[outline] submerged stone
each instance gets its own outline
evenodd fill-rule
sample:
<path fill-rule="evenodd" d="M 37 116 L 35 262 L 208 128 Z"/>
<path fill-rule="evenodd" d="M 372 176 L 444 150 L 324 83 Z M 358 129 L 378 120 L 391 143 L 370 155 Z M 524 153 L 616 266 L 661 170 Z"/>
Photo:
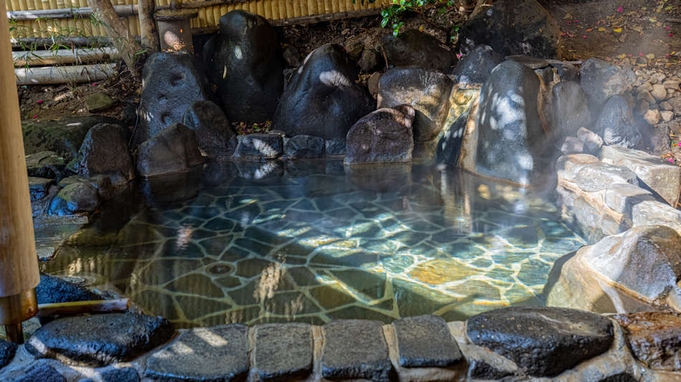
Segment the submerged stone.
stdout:
<path fill-rule="evenodd" d="M 159 317 L 154 317 L 133 313 L 111 313 L 107 314 L 62 318 L 51 322 L 37 330 L 25 345 L 26 349 L 37 358 L 53 358 L 70 365 L 104 366 L 116 362 L 128 361 L 170 339 L 174 333 L 172 326 L 166 319 Z"/>
<path fill-rule="evenodd" d="M 512 360 L 529 375 L 535 377 L 552 377 L 608 350 L 613 341 L 613 323 L 608 319 L 593 313 L 563 308 L 521 308 L 500 309 L 472 316 L 466 323 L 466 334 L 469 340 L 476 345 L 485 347 Z"/>
<path fill-rule="evenodd" d="M 205 328 L 197 328 L 183 332 L 171 343 L 164 348 L 152 354 L 148 360 L 145 376 L 162 381 L 178 380 L 193 381 L 245 381 L 249 368 L 247 331 L 249 327 L 239 324 L 234 324 Z"/>

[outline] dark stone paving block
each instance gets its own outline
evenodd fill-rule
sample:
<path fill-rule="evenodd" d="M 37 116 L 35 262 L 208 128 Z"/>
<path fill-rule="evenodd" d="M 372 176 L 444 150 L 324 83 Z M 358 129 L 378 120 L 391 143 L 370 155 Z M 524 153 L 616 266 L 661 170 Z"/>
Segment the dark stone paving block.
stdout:
<path fill-rule="evenodd" d="M 500 309 L 480 314 L 470 318 L 466 325 L 466 333 L 471 342 L 479 346 L 486 347 L 495 352 L 512 360 L 528 374 L 532 376 L 554 376 L 608 350 L 613 342 L 613 326 L 610 320 L 597 314 L 565 308 L 521 308 Z"/>
<path fill-rule="evenodd" d="M 249 370 L 248 345 L 247 335 L 248 327 L 240 324 L 234 324 L 205 328 L 192 329 L 182 333 L 171 343 L 163 349 L 151 355 L 148 360 L 145 375 L 157 381 L 218 381 L 222 382 L 237 381 L 245 381 Z"/>
<path fill-rule="evenodd" d="M 174 335 L 174 330 L 171 324 L 166 319 L 159 317 L 154 317 L 133 313 L 114 313 L 110 314 L 63 318 L 53 321 L 37 330 L 25 345 L 26 349 L 35 356 L 39 358 L 57 358 L 62 362 L 68 364 L 95 366 L 102 366 L 120 361 L 127 361 L 169 340 Z"/>
<path fill-rule="evenodd" d="M 80 382 L 94 382 L 98 381 L 107 382 L 139 382 L 140 380 L 138 372 L 133 368 L 128 367 L 126 368 L 112 368 L 104 370 L 100 372 L 100 379 L 94 380 L 96 379 L 89 378 L 78 381 Z"/>
<path fill-rule="evenodd" d="M 67 382 L 67 379 L 63 376 L 55 369 L 51 366 L 44 362 L 40 362 L 32 365 L 27 368 L 23 375 L 20 376 L 11 380 L 11 382 Z"/>
<path fill-rule="evenodd" d="M 313 362 L 313 351 L 311 327 L 307 324 L 268 324 L 255 327 L 255 362 L 254 369 L 258 374 L 261 381 L 287 381 L 297 377 L 303 377 L 308 375 L 312 372 Z"/>
<path fill-rule="evenodd" d="M 17 345 L 13 343 L 2 340 L 0 340 L 0 369 L 4 367 L 11 362 L 16 353 Z"/>
<path fill-rule="evenodd" d="M 393 372 L 392 365 L 389 358 L 388 347 L 383 334 L 381 322 L 366 320 L 336 320 L 323 326 L 325 340 L 321 362 L 322 368 L 322 374 L 324 378 L 335 380 L 342 379 L 364 379 L 378 382 L 389 381 Z"/>
<path fill-rule="evenodd" d="M 441 317 L 430 315 L 409 317 L 393 322 L 397 338 L 400 366 L 405 367 L 446 367 L 454 365 L 462 359 L 461 351 L 450 333 L 446 323 Z"/>
<path fill-rule="evenodd" d="M 642 313 L 622 314 L 612 317 L 624 328 L 628 347 L 637 359 L 652 369 L 676 372 L 680 370 L 681 348 L 681 318 L 677 315 L 654 312 L 640 312 Z"/>

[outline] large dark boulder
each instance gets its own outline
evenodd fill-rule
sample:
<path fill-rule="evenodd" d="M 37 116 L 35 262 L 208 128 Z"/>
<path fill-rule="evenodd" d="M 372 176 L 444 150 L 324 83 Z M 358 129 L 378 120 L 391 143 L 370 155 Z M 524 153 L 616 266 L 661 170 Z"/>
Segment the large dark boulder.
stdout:
<path fill-rule="evenodd" d="M 50 121 L 39 121 L 35 120 L 27 121 L 22 121 L 22 127 L 25 151 L 27 155 L 47 151 L 55 152 L 59 156 L 67 163 L 75 158 L 84 139 L 91 127 L 101 123 L 118 123 L 117 119 L 99 116 L 88 116 L 86 117 L 71 117 Z"/>
<path fill-rule="evenodd" d="M 284 64 L 275 30 L 264 17 L 236 9 L 224 15 L 219 20 L 220 32 L 208 41 L 204 48 L 204 61 L 207 67 L 209 80 L 217 86 L 222 105 L 230 121 L 263 122 L 272 118 L 284 86 L 284 78 L 283 74 Z"/>
<path fill-rule="evenodd" d="M 0 340 L 0 369 L 1 369 L 11 362 L 15 355 L 18 347 L 16 344 L 2 340 Z"/>
<path fill-rule="evenodd" d="M 494 68 L 504 60 L 502 55 L 495 52 L 490 46 L 482 44 L 477 46 L 459 61 L 452 72 L 459 83 L 466 84 L 484 83 L 487 79 Z"/>
<path fill-rule="evenodd" d="M 129 135 L 129 131 L 125 128 L 116 124 L 98 124 L 91 128 L 86 136 L 75 160 L 75 166 L 71 167 L 81 176 L 88 179 L 98 175 L 104 175 L 109 177 L 113 185 L 122 185 L 134 178 L 135 174 L 134 168 L 128 147 Z"/>
<path fill-rule="evenodd" d="M 416 30 L 409 30 L 397 36 L 389 35 L 382 38 L 381 45 L 387 58 L 388 64 L 395 67 L 408 66 L 416 66 L 428 69 L 444 72 L 449 72 L 456 62 L 456 56 L 450 51 L 442 46 L 437 39 L 429 35 Z"/>
<path fill-rule="evenodd" d="M 408 105 L 403 105 L 396 108 L 381 108 L 360 119 L 348 132 L 346 143 L 346 154 L 344 164 L 391 163 L 406 163 L 411 162 L 414 143 L 412 124 L 415 113 L 414 109 Z"/>
<path fill-rule="evenodd" d="M 458 40 L 461 47 L 466 48 L 483 44 L 491 46 L 495 51 L 504 56 L 513 55 L 525 55 L 546 58 L 560 58 L 559 43 L 561 32 L 557 23 L 553 18 L 541 5 L 537 0 L 500 0 L 494 2 L 492 6 L 478 13 L 468 20 L 459 31 L 459 36 Z"/>
<path fill-rule="evenodd" d="M 113 313 L 109 314 L 61 318 L 51 322 L 37 330 L 27 342 L 25 348 L 37 358 L 53 358 L 65 363 L 74 365 L 103 366 L 116 362 L 127 361 L 168 341 L 175 333 L 172 325 L 165 318 L 148 316 L 135 313 Z"/>
<path fill-rule="evenodd" d="M 186 54 L 161 52 L 154 54 L 147 60 L 143 70 L 143 87 L 140 99 L 139 113 L 139 125 L 133 138 L 133 147 L 137 147 L 141 143 L 163 131 L 175 123 L 182 123 L 186 110 L 195 102 L 209 100 L 205 78 L 196 68 L 192 57 Z"/>
<path fill-rule="evenodd" d="M 570 81 L 565 81 L 557 83 L 552 89 L 551 96 L 550 109 L 548 113 L 548 117 L 553 132 L 561 136 L 576 136 L 578 130 L 582 127 L 590 126 L 591 116 L 586 95 L 578 83 Z"/>
<path fill-rule="evenodd" d="M 284 153 L 286 157 L 291 159 L 312 158 L 319 158 L 324 156 L 325 148 L 325 141 L 323 138 L 306 135 L 298 135 L 287 140 L 284 147 Z"/>
<path fill-rule="evenodd" d="M 36 293 L 38 304 L 57 303 L 81 301 L 98 300 L 102 299 L 100 296 L 86 288 L 77 284 L 69 282 L 61 278 L 52 276 L 45 274 L 40 274 L 40 282 L 36 288 Z"/>
<path fill-rule="evenodd" d="M 407 68 L 394 68 L 382 75 L 379 81 L 378 108 L 392 108 L 403 104 L 410 105 L 417 112 L 413 124 L 414 132 L 414 141 L 418 143 L 431 141 L 439 135 L 443 128 L 450 109 L 450 96 L 454 83 L 447 75 L 437 72 L 415 67 Z"/>
<path fill-rule="evenodd" d="M 344 139 L 348 131 L 357 120 L 375 109 L 375 102 L 365 88 L 357 83 L 359 69 L 339 45 L 327 44 L 316 49 L 307 57 L 303 66 L 296 71 L 285 91 L 274 116 L 272 128 L 283 131 L 287 136 L 304 135 L 318 136 L 328 140 L 335 139 Z"/>
<path fill-rule="evenodd" d="M 146 177 L 158 175 L 188 171 L 191 167 L 202 163 L 203 159 L 201 155 L 195 133 L 180 123 L 177 123 L 150 139 L 141 144 L 138 150 L 138 156 L 137 169 L 140 175 Z"/>
<path fill-rule="evenodd" d="M 553 377 L 575 366 L 584 361 L 606 352 L 613 342 L 613 323 L 607 318 L 593 313 L 563 308 L 505 308 L 484 313 L 471 317 L 466 323 L 466 335 L 473 344 L 485 347 L 492 351 L 512 360 L 529 375 L 533 377 Z"/>
<path fill-rule="evenodd" d="M 605 145 L 615 145 L 630 148 L 636 148 L 642 141 L 642 136 L 634 119 L 632 106 L 622 95 L 614 95 L 608 99 L 604 106 L 593 127 L 593 131 L 601 136 Z"/>
<path fill-rule="evenodd" d="M 537 106 L 538 102 L 537 98 L 540 88 L 540 81 L 534 72 L 522 64 L 512 61 L 506 61 L 494 69 L 481 91 L 477 121 L 478 134 L 475 167 L 473 171 L 489 177 L 508 180 L 520 184 L 529 184 L 532 175 L 538 171 L 542 161 L 539 157 L 544 141 L 545 135 L 541 126 Z"/>
<path fill-rule="evenodd" d="M 78 213 L 89 213 L 94 212 L 100 203 L 100 196 L 97 188 L 87 182 L 76 182 L 66 186 L 58 192 L 51 202 L 47 212 L 51 215 L 60 216 L 72 215 Z"/>
<path fill-rule="evenodd" d="M 203 155 L 209 158 L 219 159 L 228 157 L 232 155 L 236 147 L 236 134 L 229 121 L 222 110 L 214 103 L 210 101 L 198 101 L 191 105 L 187 110 L 183 118 L 183 124 L 187 127 L 195 132 L 199 147 Z"/>
<path fill-rule="evenodd" d="M 632 69 L 617 66 L 600 59 L 594 58 L 589 58 L 580 66 L 580 84 L 587 96 L 589 104 L 593 113 L 597 116 L 603 106 L 610 97 L 623 94 L 629 90 L 631 86 L 636 80 L 636 76 Z"/>

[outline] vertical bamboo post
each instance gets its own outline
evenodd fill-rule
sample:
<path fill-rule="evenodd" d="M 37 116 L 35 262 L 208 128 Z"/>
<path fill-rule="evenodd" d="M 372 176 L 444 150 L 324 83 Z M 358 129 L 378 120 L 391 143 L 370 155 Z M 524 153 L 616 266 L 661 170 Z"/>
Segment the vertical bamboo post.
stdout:
<path fill-rule="evenodd" d="M 26 165 L 18 101 L 12 60 L 8 21 L 6 17 L 6 6 L 4 1 L 0 1 L 0 40 L 0 88 L 7 93 L 0 100 L 0 325 L 6 325 L 9 340 L 19 343 L 23 342 L 21 323 L 36 314 L 38 310 L 35 289 L 39 282 L 38 262 L 36 253 Z"/>
<path fill-rule="evenodd" d="M 154 0 L 138 0 L 138 13 L 139 19 L 141 40 L 142 46 L 152 51 L 159 51 L 159 38 L 158 33 L 154 19 L 154 10 L 155 4 Z"/>

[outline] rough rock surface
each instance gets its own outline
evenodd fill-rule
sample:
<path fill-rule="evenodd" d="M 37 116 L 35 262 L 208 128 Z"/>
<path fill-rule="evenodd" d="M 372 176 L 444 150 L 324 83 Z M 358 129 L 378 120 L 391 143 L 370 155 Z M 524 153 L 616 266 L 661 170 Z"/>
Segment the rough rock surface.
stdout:
<path fill-rule="evenodd" d="M 77 182 L 68 185 L 59 191 L 56 196 L 52 200 L 48 209 L 47 214 L 59 216 L 71 215 L 77 213 L 89 213 L 94 211 L 99 206 L 100 200 L 98 190 L 92 185 L 86 182 Z"/>
<path fill-rule="evenodd" d="M 382 75 L 379 81 L 378 108 L 394 108 L 400 105 L 410 105 L 417 112 L 413 125 L 415 142 L 427 142 L 435 139 L 443 129 L 450 109 L 450 96 L 454 83 L 449 77 L 441 73 L 432 71 L 417 67 L 411 68 L 393 68 Z"/>
<path fill-rule="evenodd" d="M 105 175 L 109 177 L 113 185 L 121 185 L 126 183 L 135 177 L 135 172 L 128 146 L 129 136 L 129 131 L 125 128 L 116 124 L 99 124 L 92 127 L 88 132 L 79 150 L 75 161 L 76 163 L 73 169 L 81 176 L 88 179 L 97 175 Z"/>
<path fill-rule="evenodd" d="M 162 132 L 141 144 L 138 150 L 138 156 L 137 169 L 140 175 L 146 177 L 171 173 L 176 173 L 186 171 L 193 166 L 199 164 L 203 161 L 199 148 L 195 133 L 191 130 L 181 124 L 178 123 L 167 128 Z"/>
<path fill-rule="evenodd" d="M 284 381 L 306 376 L 312 372 L 313 362 L 313 353 L 312 334 L 310 324 L 268 324 L 255 327 L 255 354 L 253 367 L 262 381 Z"/>
<path fill-rule="evenodd" d="M 187 127 L 195 132 L 196 138 L 200 149 L 203 155 L 209 158 L 221 159 L 232 155 L 236 147 L 236 134 L 229 121 L 222 110 L 214 103 L 210 101 L 199 101 L 192 104 L 187 110 L 183 118 L 183 124 Z"/>
<path fill-rule="evenodd" d="M 443 72 L 449 72 L 456 61 L 455 55 L 450 51 L 442 46 L 438 40 L 431 36 L 417 30 L 408 30 L 396 37 L 392 35 L 385 36 L 381 41 L 381 45 L 386 55 L 389 65 L 394 67 L 415 66 L 427 69 Z"/>
<path fill-rule="evenodd" d="M 488 45 L 481 44 L 476 47 L 459 61 L 452 72 L 458 83 L 465 84 L 481 84 L 485 82 L 494 68 L 503 61 L 503 56 L 497 53 Z"/>
<path fill-rule="evenodd" d="M 239 10 L 234 10 L 222 16 L 219 22 L 220 32 L 209 40 L 204 47 L 204 61 L 208 70 L 208 78 L 217 86 L 222 105 L 230 121 L 263 122 L 272 118 L 283 89 L 284 81 L 283 71 L 284 64 L 275 30 L 264 17 Z"/>
<path fill-rule="evenodd" d="M 52 276 L 45 274 L 40 274 L 40 282 L 36 288 L 37 300 L 39 304 L 55 303 L 79 301 L 98 300 L 102 298 L 97 294 L 84 287 L 74 283 L 69 282 L 61 278 Z"/>
<path fill-rule="evenodd" d="M 339 45 L 327 44 L 314 50 L 306 59 L 304 64 L 295 72 L 282 96 L 273 119 L 272 129 L 283 131 L 287 136 L 304 135 L 318 136 L 327 140 L 338 139 L 344 140 L 348 131 L 357 120 L 375 109 L 375 102 L 366 89 L 355 82 L 359 72 L 357 67 Z"/>
<path fill-rule="evenodd" d="M 143 86 L 138 114 L 140 123 L 133 138 L 132 146 L 135 147 L 177 123 L 181 123 L 186 110 L 195 102 L 209 99 L 205 80 L 200 72 L 196 69 L 192 57 L 186 54 L 159 52 L 151 55 L 145 64 L 143 71 Z"/>
<path fill-rule="evenodd" d="M 407 163 L 411 162 L 414 143 L 412 124 L 415 114 L 414 109 L 407 105 L 403 105 L 396 108 L 381 108 L 360 119 L 350 130 L 347 135 L 345 164 L 388 163 Z"/>
<path fill-rule="evenodd" d="M 464 48 L 481 44 L 489 45 L 497 52 L 503 56 L 514 55 L 525 55 L 534 57 L 555 58 L 560 57 L 559 46 L 559 40 L 561 33 L 558 25 L 551 15 L 535 0 L 500 0 L 493 3 L 492 7 L 480 12 L 467 21 L 459 31 L 459 45 Z"/>
<path fill-rule="evenodd" d="M 0 369 L 6 366 L 13 359 L 17 349 L 17 345 L 13 343 L 2 340 L 0 340 Z"/>
<path fill-rule="evenodd" d="M 388 349 L 382 330 L 382 325 L 379 321 L 357 320 L 335 320 L 323 326 L 325 339 L 321 362 L 322 374 L 325 379 L 361 379 L 379 382 L 388 382 L 393 371 L 392 365 L 389 358 Z"/>
<path fill-rule="evenodd" d="M 603 106 L 610 97 L 623 94 L 628 90 L 636 77 L 633 71 L 630 69 L 617 66 L 597 58 L 589 58 L 580 66 L 580 75 L 581 79 L 580 84 L 587 96 L 592 111 L 597 115 Z"/>
<path fill-rule="evenodd" d="M 275 159 L 283 155 L 283 140 L 281 135 L 270 133 L 268 134 L 251 134 L 238 136 L 238 144 L 233 156 L 240 159 L 249 160 Z"/>
<path fill-rule="evenodd" d="M 65 167 L 64 159 L 52 151 L 45 151 L 32 154 L 26 155 L 26 164 L 29 177 L 36 177 L 53 179 L 60 178 Z"/>
<path fill-rule="evenodd" d="M 51 322 L 37 330 L 27 342 L 25 346 L 28 351 L 38 358 L 55 358 L 66 364 L 81 365 L 103 366 L 114 362 L 129 361 L 138 355 L 155 347 L 167 341 L 173 336 L 174 332 L 171 324 L 164 318 L 147 316 L 134 313 L 112 313 L 108 314 L 62 318 Z"/>
<path fill-rule="evenodd" d="M 393 322 L 398 345 L 400 367 L 448 367 L 456 364 L 463 359 L 460 349 L 450 333 L 445 320 L 438 316 L 428 315 L 427 316 L 407 317 Z"/>
<path fill-rule="evenodd" d="M 67 382 L 67 379 L 53 367 L 45 362 L 38 362 L 26 368 L 26 370 L 19 376 L 9 382 Z"/>
<path fill-rule="evenodd" d="M 618 95 L 614 95 L 607 100 L 593 127 L 593 131 L 602 137 L 604 144 L 621 146 L 629 148 L 637 147 L 642 141 L 642 136 L 635 122 L 631 106 L 624 97 Z"/>
<path fill-rule="evenodd" d="M 677 372 L 681 370 L 681 317 L 675 314 L 669 314 L 657 312 L 644 312 L 640 313 L 622 314 L 613 317 L 625 330 L 628 347 L 639 361 L 643 362 L 651 369 Z"/>
<path fill-rule="evenodd" d="M 613 340 L 613 324 L 609 319 L 595 314 L 571 309 L 549 308 L 505 308 L 484 313 L 471 317 L 466 324 L 466 335 L 471 342 L 479 346 L 483 346 L 512 360 L 529 375 L 536 377 L 549 377 L 557 375 L 583 361 L 596 356 L 608 350 Z"/>
<path fill-rule="evenodd" d="M 306 135 L 297 135 L 287 140 L 284 147 L 284 153 L 287 157 L 292 159 L 313 158 L 320 158 L 324 156 L 325 148 L 325 141 L 323 138 Z"/>
<path fill-rule="evenodd" d="M 64 159 L 64 162 L 67 163 L 76 157 L 78 151 L 87 133 L 91 127 L 101 123 L 118 123 L 117 119 L 99 116 L 89 116 L 85 117 L 70 117 L 52 121 L 22 121 L 22 128 L 24 140 L 24 145 L 26 154 L 33 154 L 44 151 L 52 151 Z"/>
<path fill-rule="evenodd" d="M 182 332 L 175 340 L 162 349 L 152 354 L 148 361 L 145 376 L 158 380 L 175 380 L 177 376 L 182 376 L 183 380 L 200 381 L 238 381 L 245 380 L 249 369 L 247 327 L 240 324 L 233 324 L 207 328 L 197 328 Z"/>
<path fill-rule="evenodd" d="M 551 94 L 551 111 L 549 115 L 549 119 L 553 133 L 563 136 L 575 136 L 579 128 L 589 126 L 591 119 L 591 113 L 589 109 L 586 94 L 578 83 L 570 81 L 563 81 L 552 87 Z"/>
<path fill-rule="evenodd" d="M 610 165 L 602 163 L 586 164 L 575 176 L 575 184 L 582 190 L 588 192 L 595 192 L 604 190 L 613 183 L 628 183 L 634 185 L 638 185 L 638 181 L 635 173 L 625 167 L 621 166 Z"/>
<path fill-rule="evenodd" d="M 512 61 L 506 61 L 496 67 L 481 90 L 477 124 L 478 135 L 475 167 L 470 170 L 485 176 L 512 181 L 521 184 L 529 184 L 532 175 L 539 171 L 543 161 L 539 159 L 539 149 L 544 141 L 545 134 L 540 124 L 537 106 L 537 96 L 540 84 L 539 80 L 533 71 L 522 64 Z"/>

